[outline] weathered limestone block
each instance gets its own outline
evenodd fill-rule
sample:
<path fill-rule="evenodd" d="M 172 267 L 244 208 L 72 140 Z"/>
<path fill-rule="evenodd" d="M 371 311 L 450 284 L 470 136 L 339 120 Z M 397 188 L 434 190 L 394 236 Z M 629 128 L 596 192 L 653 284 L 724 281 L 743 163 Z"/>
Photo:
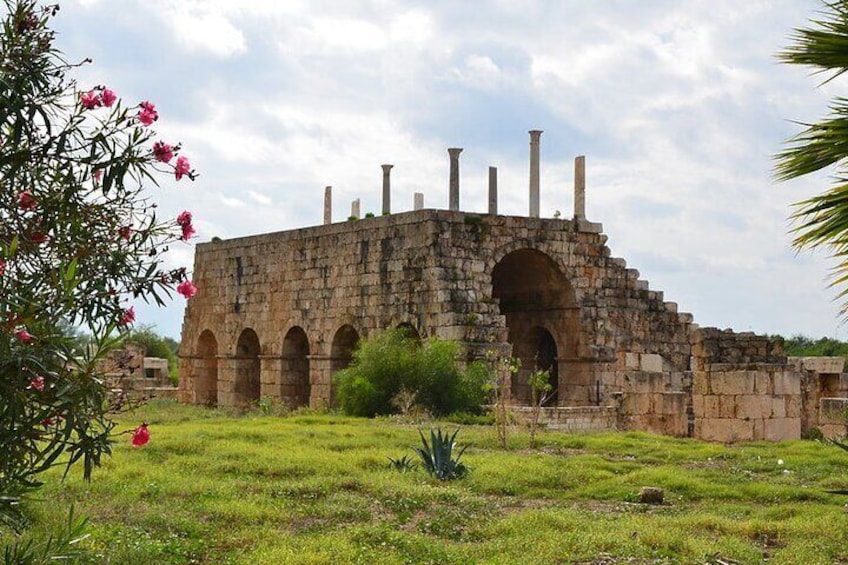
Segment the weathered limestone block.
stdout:
<path fill-rule="evenodd" d="M 663 372 L 663 360 L 661 356 L 657 354 L 650 354 L 642 353 L 640 360 L 641 370 L 647 372 Z"/>
<path fill-rule="evenodd" d="M 782 441 L 787 440 L 800 439 L 801 431 L 801 425 L 800 418 L 773 418 L 764 421 L 765 429 L 765 435 L 764 439 L 772 441 Z"/>
<path fill-rule="evenodd" d="M 796 366 L 799 371 L 807 371 L 822 374 L 840 374 L 843 372 L 845 363 L 844 358 L 840 357 L 791 357 L 787 360 L 789 364 Z"/>

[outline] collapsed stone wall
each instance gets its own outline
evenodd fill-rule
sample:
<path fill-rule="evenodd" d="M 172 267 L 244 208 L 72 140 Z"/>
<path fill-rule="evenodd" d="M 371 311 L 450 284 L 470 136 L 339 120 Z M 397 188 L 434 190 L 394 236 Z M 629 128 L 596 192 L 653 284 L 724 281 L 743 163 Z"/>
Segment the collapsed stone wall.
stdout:
<path fill-rule="evenodd" d="M 765 336 L 706 328 L 695 333 L 693 343 L 693 393 L 694 433 L 696 437 L 712 441 L 767 440 L 796 439 L 800 437 L 802 409 L 801 396 L 801 376 L 793 367 L 788 365 L 782 351 L 782 343 Z"/>

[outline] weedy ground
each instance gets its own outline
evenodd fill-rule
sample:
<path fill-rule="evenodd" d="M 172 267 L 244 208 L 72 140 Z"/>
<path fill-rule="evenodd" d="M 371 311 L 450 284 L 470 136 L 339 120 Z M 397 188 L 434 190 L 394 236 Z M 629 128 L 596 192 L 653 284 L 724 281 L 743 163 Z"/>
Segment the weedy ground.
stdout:
<path fill-rule="evenodd" d="M 329 414 L 266 415 L 259 412 L 236 413 L 156 401 L 121 418 L 122 429 L 130 429 L 145 419 L 150 425 L 152 441 L 139 450 L 129 447 L 129 436 L 119 436 L 114 453 L 86 484 L 74 473 L 62 484 L 53 476 L 33 507 L 36 530 L 62 522 L 70 505 L 89 518 L 91 562 L 121 565 L 185 564 L 378 563 L 580 563 L 593 564 L 718 563 L 821 564 L 848 563 L 848 497 L 824 492 L 848 488 L 848 452 L 813 441 L 724 445 L 635 433 L 539 434 L 539 448 L 530 450 L 528 433 L 513 429 L 508 450 L 497 449 L 495 429 L 488 426 L 462 426 L 456 442 L 470 445 L 463 457 L 471 472 L 463 479 L 443 483 L 429 477 L 419 468 L 404 472 L 390 468 L 389 461 L 410 453 L 420 440 L 416 425 L 389 419 L 365 420 Z M 642 486 L 662 487 L 666 503 L 654 507 L 636 502 Z M 455 430 L 456 424 L 427 422 L 420 426 Z"/>

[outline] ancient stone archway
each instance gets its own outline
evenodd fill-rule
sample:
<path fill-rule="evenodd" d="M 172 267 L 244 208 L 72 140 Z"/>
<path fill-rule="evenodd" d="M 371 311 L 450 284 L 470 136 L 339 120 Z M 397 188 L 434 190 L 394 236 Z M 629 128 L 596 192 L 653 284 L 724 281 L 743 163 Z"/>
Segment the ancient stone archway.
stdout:
<path fill-rule="evenodd" d="M 341 370 L 347 368 L 350 364 L 353 357 L 353 353 L 359 341 L 359 333 L 350 325 L 343 325 L 335 334 L 332 342 L 331 351 L 331 380 L 330 405 L 334 405 L 336 401 L 335 386 L 332 380 L 332 375 Z"/>
<path fill-rule="evenodd" d="M 551 383 L 558 391 L 558 401 L 571 401 L 563 392 L 563 388 L 567 388 L 567 370 L 563 371 L 562 359 L 575 358 L 579 329 L 579 311 L 575 303 L 574 291 L 568 280 L 553 260 L 546 254 L 534 249 L 519 249 L 504 256 L 495 266 L 492 272 L 493 297 L 498 301 L 501 314 L 505 316 L 508 330 L 508 340 L 513 346 L 513 355 L 522 361 L 521 369 L 514 375 L 511 390 L 514 404 L 527 404 L 530 399 L 530 390 L 527 381 L 529 375 L 534 369 L 550 370 L 552 376 Z"/>
<path fill-rule="evenodd" d="M 242 331 L 237 342 L 235 364 L 234 403 L 238 405 L 247 405 L 260 400 L 261 384 L 260 371 L 261 367 L 259 358 L 260 350 L 260 343 L 257 335 L 254 330 L 249 328 Z"/>
<path fill-rule="evenodd" d="M 218 404 L 218 346 L 214 334 L 209 330 L 204 330 L 198 338 L 197 347 L 197 358 L 195 362 L 194 386 L 195 404 L 214 406 Z"/>
<path fill-rule="evenodd" d="M 310 390 L 309 363 L 309 343 L 306 333 L 301 327 L 295 326 L 286 333 L 283 343 L 282 354 L 281 397 L 291 409 L 309 405 Z"/>

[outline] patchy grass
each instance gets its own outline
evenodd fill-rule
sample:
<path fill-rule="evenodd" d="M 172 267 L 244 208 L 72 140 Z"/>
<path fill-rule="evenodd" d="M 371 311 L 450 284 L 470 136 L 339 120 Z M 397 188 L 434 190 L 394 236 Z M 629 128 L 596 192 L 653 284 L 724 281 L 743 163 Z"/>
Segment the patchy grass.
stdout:
<path fill-rule="evenodd" d="M 541 433 L 537 450 L 530 450 L 528 434 L 513 433 L 509 451 L 497 450 L 494 428 L 464 425 L 456 440 L 471 444 L 462 459 L 472 469 L 465 479 L 444 483 L 427 477 L 422 469 L 402 473 L 389 469 L 389 460 L 409 453 L 420 441 L 416 427 L 386 419 L 370 420 L 306 413 L 283 417 L 152 403 L 122 420 L 127 430 L 143 419 L 150 424 L 152 442 L 141 449 L 132 449 L 125 435 L 88 485 L 75 476 L 45 488 L 33 509 L 39 529 L 63 521 L 68 506 L 75 501 L 77 513 L 89 516 L 91 537 L 85 542 L 94 557 L 88 562 L 122 565 L 180 564 L 379 563 L 718 563 L 820 564 L 848 563 L 848 497 L 825 494 L 825 489 L 848 488 L 848 453 L 816 442 L 748 443 L 728 446 L 635 433 L 570 434 Z M 664 487 L 666 504 L 648 507 L 635 502 L 641 486 Z M 457 425 L 445 423 L 441 427 L 452 431 Z"/>

